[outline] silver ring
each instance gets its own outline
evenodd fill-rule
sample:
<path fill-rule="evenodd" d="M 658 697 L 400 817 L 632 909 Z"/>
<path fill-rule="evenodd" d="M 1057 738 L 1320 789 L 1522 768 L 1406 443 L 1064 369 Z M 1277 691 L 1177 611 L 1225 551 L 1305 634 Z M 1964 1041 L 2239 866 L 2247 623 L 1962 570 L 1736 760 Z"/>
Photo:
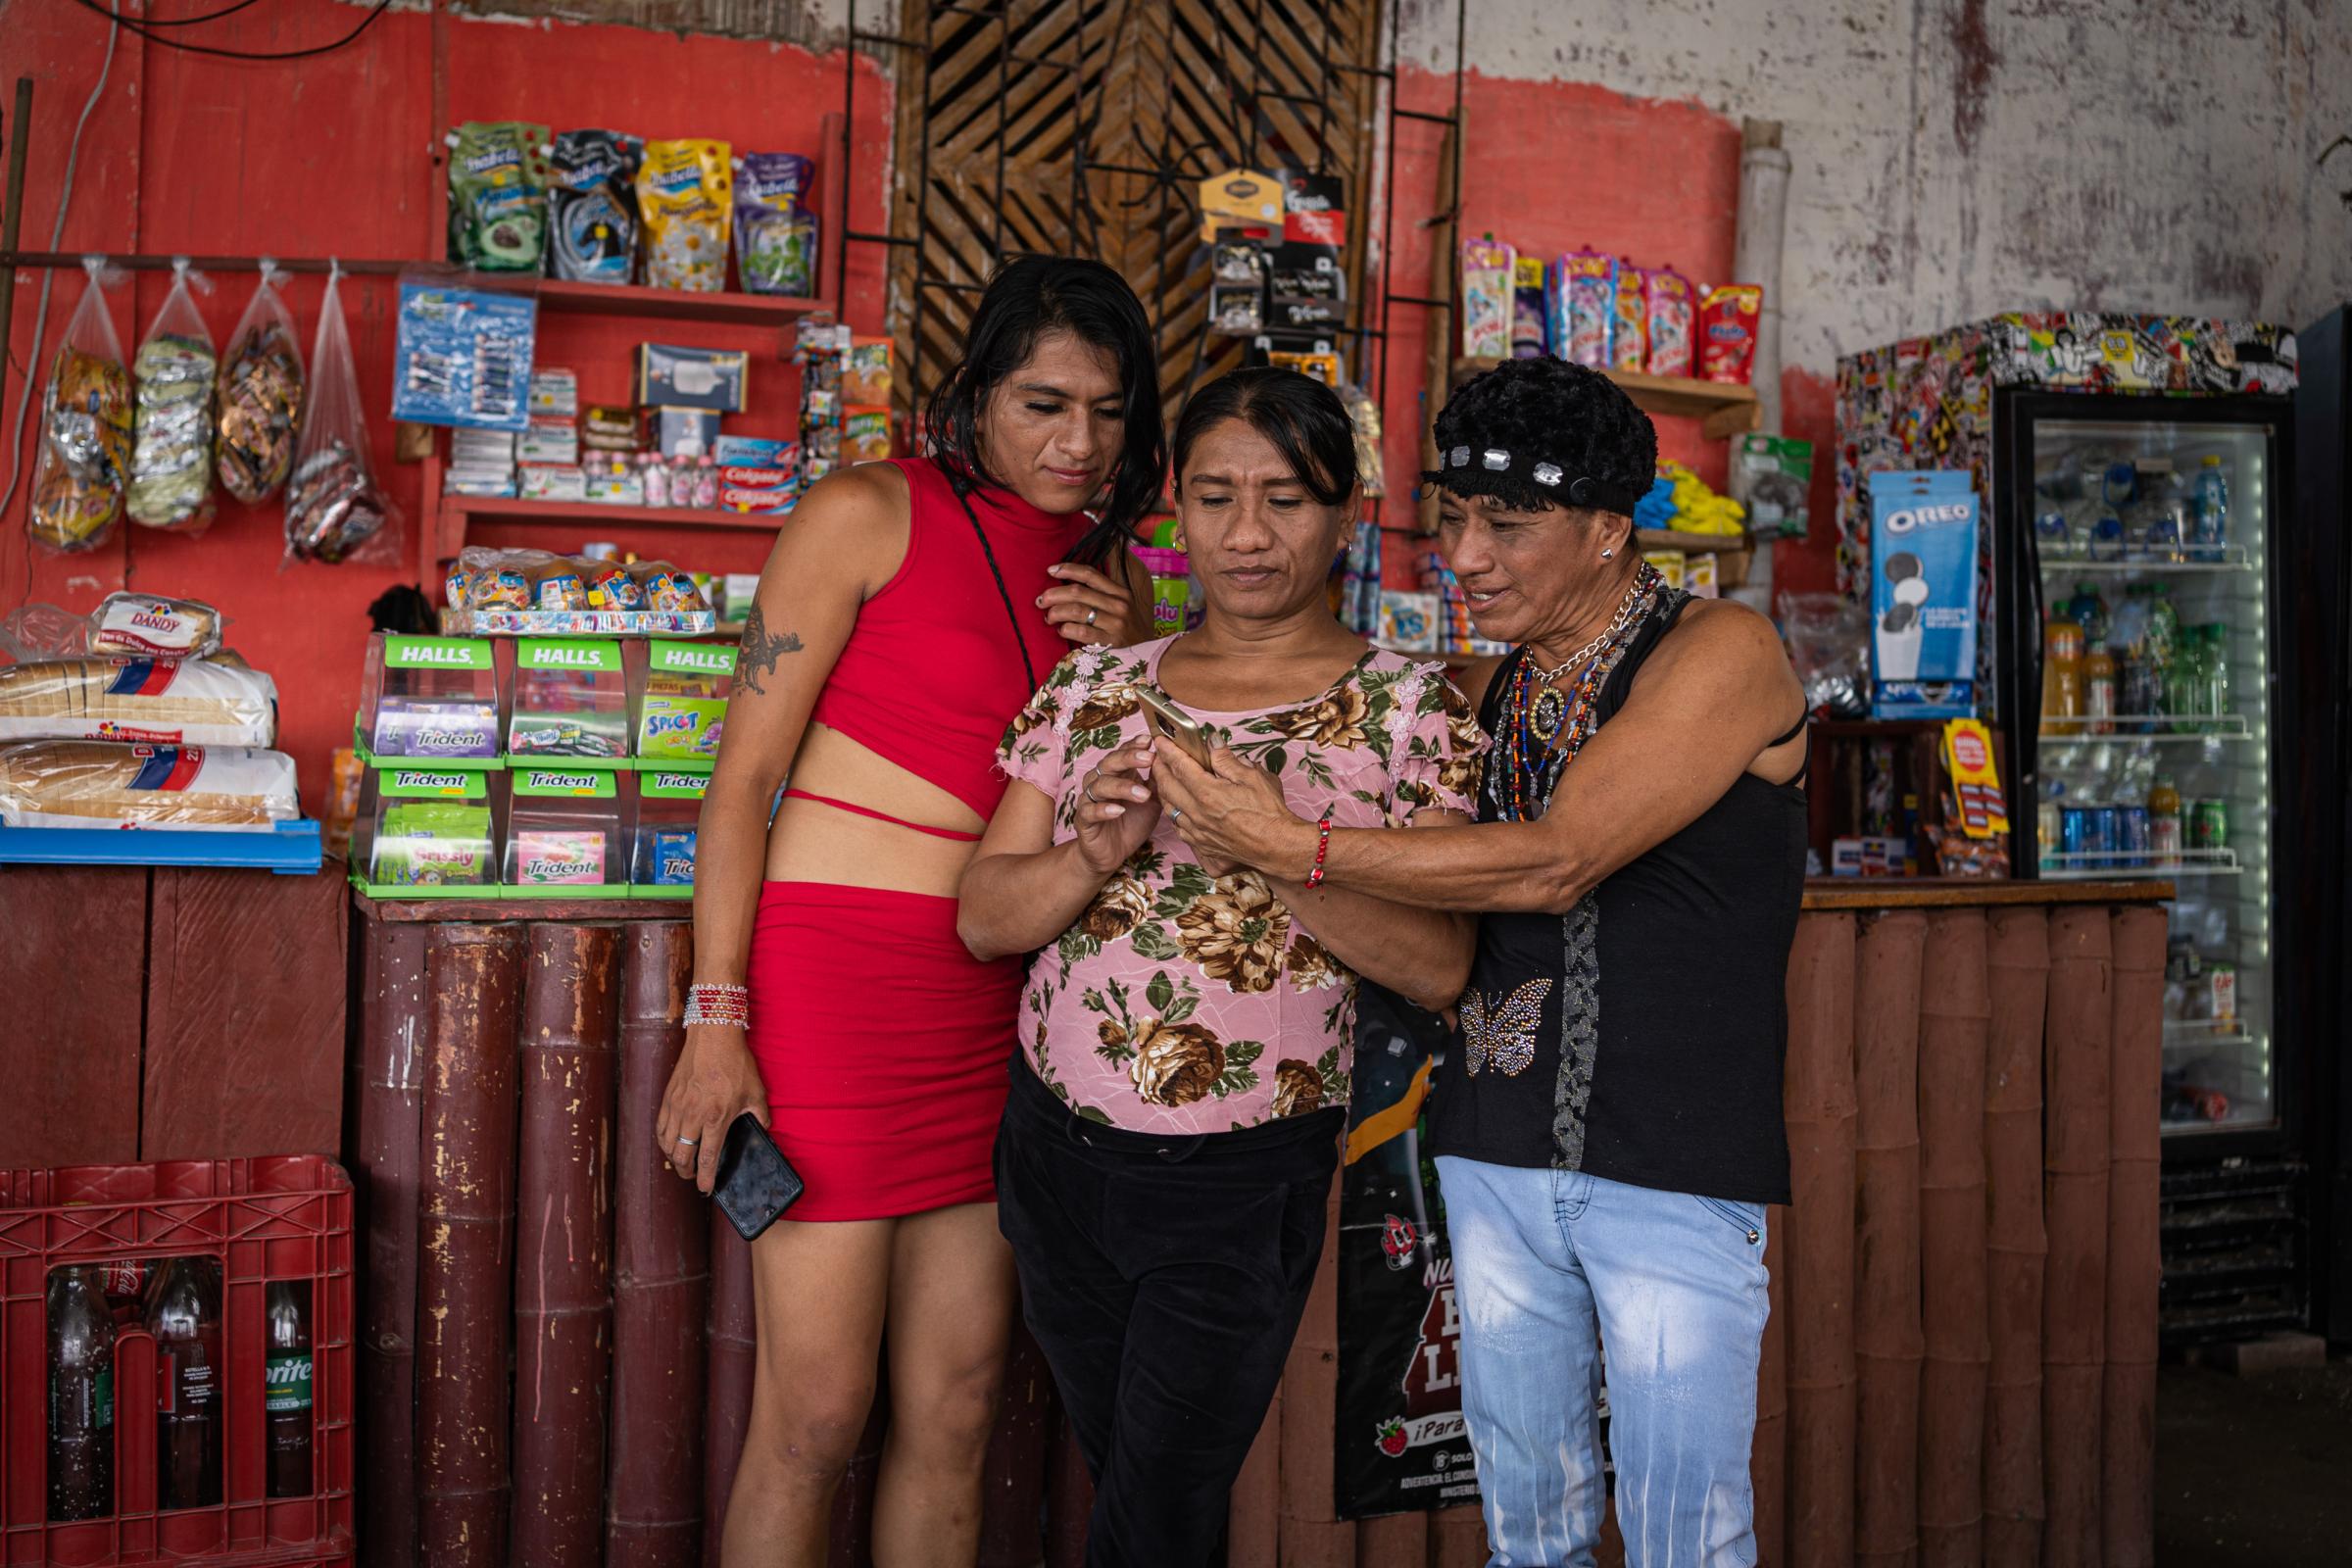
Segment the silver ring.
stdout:
<path fill-rule="evenodd" d="M 1172 821 L 1181 822 L 1184 812 L 1179 808 L 1172 806 L 1167 808 Z"/>
<path fill-rule="evenodd" d="M 1098 609 L 1090 608 L 1084 623 L 1090 627 L 1095 625 L 1097 620 Z"/>
<path fill-rule="evenodd" d="M 1095 774 L 1090 774 L 1082 790 L 1085 799 L 1089 802 L 1095 804 L 1102 804 L 1094 792 L 1095 785 L 1099 778 L 1099 772 Z"/>
<path fill-rule="evenodd" d="M 680 1137 L 675 1140 L 677 1144 L 688 1147 L 697 1147 L 701 1140 L 697 1138 Z"/>

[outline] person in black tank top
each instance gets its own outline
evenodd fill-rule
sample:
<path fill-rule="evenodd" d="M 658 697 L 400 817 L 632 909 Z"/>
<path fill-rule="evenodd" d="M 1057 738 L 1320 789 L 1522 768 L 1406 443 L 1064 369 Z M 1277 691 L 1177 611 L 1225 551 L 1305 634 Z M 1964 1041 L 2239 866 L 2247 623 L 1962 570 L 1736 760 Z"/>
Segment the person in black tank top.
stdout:
<path fill-rule="evenodd" d="M 1671 591 L 1635 549 L 1631 512 L 1655 471 L 1655 430 L 1602 373 L 1553 360 L 1512 361 L 1464 384 L 1436 421 L 1443 545 L 1481 633 L 1517 651 L 1467 671 L 1483 726 L 1494 737 L 1473 827 L 1342 832 L 1292 816 L 1268 783 L 1226 756 L 1210 771 L 1163 755 L 1158 787 L 1198 854 L 1297 876 L 1303 868 L 1361 893 L 1481 914 L 1478 948 L 1455 1041 L 1433 1074 L 1427 1146 L 1437 1154 L 1461 1313 L 1464 1404 L 1495 1563 L 1590 1563 L 1604 1500 L 1596 1407 L 1605 1354 L 1619 1519 L 1630 1564 L 1752 1564 L 1755 1554 L 1747 1468 L 1766 1298 L 1765 1204 L 1788 1201 L 1788 1149 L 1781 1107 L 1786 968 L 1801 897 L 1805 848 L 1803 695 L 1769 621 L 1741 607 Z"/>

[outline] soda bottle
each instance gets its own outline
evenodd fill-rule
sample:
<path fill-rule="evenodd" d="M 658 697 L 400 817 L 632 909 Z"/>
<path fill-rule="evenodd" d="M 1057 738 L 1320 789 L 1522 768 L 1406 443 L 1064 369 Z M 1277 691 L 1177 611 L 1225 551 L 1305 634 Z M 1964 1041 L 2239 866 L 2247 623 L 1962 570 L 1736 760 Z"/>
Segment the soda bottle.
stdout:
<path fill-rule="evenodd" d="M 2231 710 L 2229 643 L 2230 625 L 2216 622 L 2207 624 L 2200 628 L 2203 651 L 2202 668 L 2204 696 L 2199 710 L 2216 720 L 2206 728 L 2219 731 Z"/>
<path fill-rule="evenodd" d="M 268 1493 L 272 1497 L 302 1496 L 313 1492 L 313 1357 L 308 1306 L 311 1287 L 305 1282 L 276 1281 L 269 1284 L 267 1295 L 266 1406 L 269 1459 Z"/>
<path fill-rule="evenodd" d="M 68 1266 L 50 1273 L 46 1295 L 49 1404 L 47 1460 L 48 1519 L 62 1523 L 100 1518 L 114 1511 L 113 1458 L 115 1446 L 113 1381 L 114 1324 L 93 1270 Z"/>
<path fill-rule="evenodd" d="M 2183 843 L 2181 801 L 2172 774 L 2157 774 L 2147 800 L 2150 830 L 2150 858 L 2160 866 L 2179 866 Z"/>
<path fill-rule="evenodd" d="M 2180 642 L 2180 622 L 2178 611 L 2171 598 L 2168 584 L 2159 582 L 2145 585 L 2148 602 L 2146 613 L 2148 652 L 2161 670 L 2167 669 Z"/>
<path fill-rule="evenodd" d="M 2046 624 L 2042 693 L 2042 728 L 2052 734 L 2073 734 L 2079 732 L 2084 705 L 2082 680 L 2082 635 L 2080 624 L 2069 620 L 2052 620 Z"/>
<path fill-rule="evenodd" d="M 2167 696 L 2165 710 L 2170 716 L 2169 729 L 2175 733 L 2198 733 L 2206 727 L 2201 718 L 2208 696 L 2205 673 L 2204 639 L 2192 629 L 2183 629 L 2178 638 L 2167 672 Z"/>
<path fill-rule="evenodd" d="M 170 1509 L 217 1505 L 221 1498 L 220 1307 L 219 1280 L 213 1260 L 202 1255 L 172 1258 L 159 1269 L 150 1288 L 146 1323 L 156 1342 L 158 1382 L 157 1508 Z"/>
<path fill-rule="evenodd" d="M 2094 583 L 2084 581 L 2078 584 L 2073 598 L 2058 609 L 2061 618 L 2072 620 L 2081 626 L 2085 644 L 2093 647 L 2109 639 L 2109 609 Z"/>
<path fill-rule="evenodd" d="M 2220 562 L 2225 558 L 2229 531 L 2230 490 L 2228 477 L 2219 455 L 2208 455 L 2203 458 L 2194 489 L 2190 555 L 2197 562 Z"/>
<path fill-rule="evenodd" d="M 2114 733 L 2118 699 L 2118 674 L 2116 662 L 2108 652 L 2103 638 L 2092 638 L 2082 667 L 2085 731 L 2094 734 Z"/>

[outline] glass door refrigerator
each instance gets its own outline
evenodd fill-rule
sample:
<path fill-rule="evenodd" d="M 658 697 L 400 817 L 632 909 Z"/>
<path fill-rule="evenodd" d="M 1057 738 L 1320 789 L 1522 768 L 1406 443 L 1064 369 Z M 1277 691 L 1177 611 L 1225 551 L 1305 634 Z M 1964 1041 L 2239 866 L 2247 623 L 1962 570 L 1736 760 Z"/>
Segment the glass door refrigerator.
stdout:
<path fill-rule="evenodd" d="M 2321 907 L 2343 878 L 2335 832 L 2316 826 L 2343 815 L 2335 763 L 2338 686 L 2305 651 L 2316 640 L 2342 646 L 2342 588 L 2313 571 L 2314 544 L 2295 506 L 2297 335 L 2256 323 L 2082 313 L 2020 313 L 1841 360 L 1839 390 L 1841 573 L 1867 592 L 1870 472 L 1939 467 L 1971 470 L 1986 520 L 1981 541 L 1979 710 L 1997 734 L 2012 828 L 2011 875 L 2024 878 L 2171 880 L 2162 1114 L 2166 1153 L 2166 1328 L 2175 1340 L 2303 1321 L 2308 1308 L 2306 1127 L 2313 1052 L 2333 1051 L 2342 929 Z"/>

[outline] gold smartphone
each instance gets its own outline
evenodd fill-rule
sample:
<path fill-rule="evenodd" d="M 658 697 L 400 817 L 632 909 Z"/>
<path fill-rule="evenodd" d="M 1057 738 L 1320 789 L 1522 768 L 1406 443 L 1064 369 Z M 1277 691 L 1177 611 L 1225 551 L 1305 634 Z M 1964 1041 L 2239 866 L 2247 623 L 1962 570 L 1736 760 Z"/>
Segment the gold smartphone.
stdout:
<path fill-rule="evenodd" d="M 1176 746 L 1203 769 L 1211 768 L 1209 740 L 1202 726 L 1195 719 L 1181 710 L 1172 701 L 1154 687 L 1137 687 L 1138 698 L 1146 712 L 1150 726 L 1159 737 Z"/>

